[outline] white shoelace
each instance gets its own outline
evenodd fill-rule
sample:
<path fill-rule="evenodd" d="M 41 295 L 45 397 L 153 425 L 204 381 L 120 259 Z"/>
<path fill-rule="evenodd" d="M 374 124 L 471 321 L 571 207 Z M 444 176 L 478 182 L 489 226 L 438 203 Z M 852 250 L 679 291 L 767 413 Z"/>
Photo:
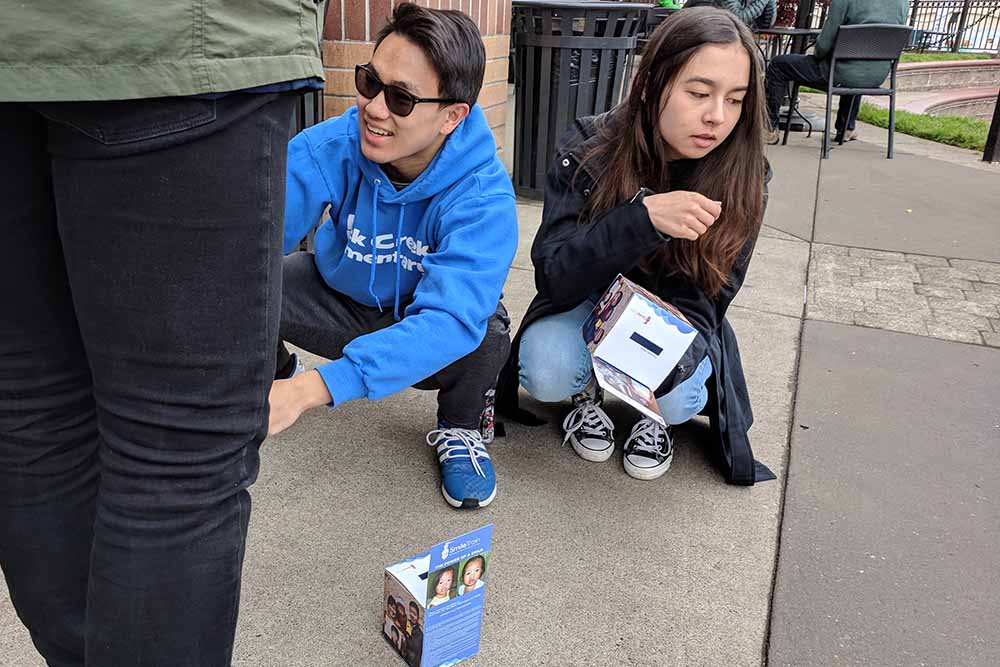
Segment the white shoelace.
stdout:
<path fill-rule="evenodd" d="M 434 429 L 427 434 L 426 439 L 428 446 L 436 447 L 440 462 L 455 458 L 469 458 L 475 470 L 479 476 L 486 477 L 477 459 L 490 459 L 479 430 L 457 428 Z"/>
<path fill-rule="evenodd" d="M 669 435 L 664 427 L 654 420 L 645 418 L 638 423 L 631 433 L 626 447 L 626 451 L 649 453 L 660 456 L 666 456 L 670 449 Z"/>
<path fill-rule="evenodd" d="M 602 438 L 607 438 L 613 431 L 613 423 L 607 414 L 593 400 L 587 400 L 572 410 L 564 419 L 563 426 L 565 432 L 564 445 L 568 442 L 571 435 L 581 429 L 585 435 L 595 435 Z"/>

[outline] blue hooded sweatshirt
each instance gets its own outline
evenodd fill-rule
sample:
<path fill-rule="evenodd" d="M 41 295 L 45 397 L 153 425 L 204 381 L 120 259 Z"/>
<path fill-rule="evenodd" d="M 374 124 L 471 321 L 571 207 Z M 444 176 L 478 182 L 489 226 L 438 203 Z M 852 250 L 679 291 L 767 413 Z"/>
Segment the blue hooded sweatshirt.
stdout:
<path fill-rule="evenodd" d="M 290 141 L 288 155 L 284 251 L 289 254 L 318 223 L 326 207 L 330 206 L 330 219 L 319 227 L 314 241 L 317 268 L 330 287 L 364 305 L 392 310 L 397 321 L 387 328 L 358 337 L 345 347 L 343 357 L 317 368 L 336 405 L 360 397 L 379 399 L 417 383 L 474 351 L 483 340 L 489 318 L 494 314 L 517 246 L 516 206 L 511 181 L 497 156 L 493 137 L 480 106 L 475 105 L 416 180 L 398 192 L 379 166 L 361 153 L 357 108 L 305 130 Z"/>

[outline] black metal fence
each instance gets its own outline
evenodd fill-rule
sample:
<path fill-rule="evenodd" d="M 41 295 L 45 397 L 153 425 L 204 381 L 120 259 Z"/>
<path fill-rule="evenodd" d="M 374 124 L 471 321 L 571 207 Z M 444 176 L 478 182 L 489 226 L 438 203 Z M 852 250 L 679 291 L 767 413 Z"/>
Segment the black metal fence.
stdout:
<path fill-rule="evenodd" d="M 1000 0 L 911 0 L 908 24 L 915 29 L 908 49 L 913 51 L 966 52 L 997 53 L 1000 49 Z M 814 0 L 800 0 L 815 3 L 808 25 L 803 27 L 821 28 L 829 7 Z"/>
<path fill-rule="evenodd" d="M 915 29 L 910 49 L 922 51 L 942 51 L 995 52 L 1000 51 L 1000 0 L 912 0 L 909 23 Z"/>

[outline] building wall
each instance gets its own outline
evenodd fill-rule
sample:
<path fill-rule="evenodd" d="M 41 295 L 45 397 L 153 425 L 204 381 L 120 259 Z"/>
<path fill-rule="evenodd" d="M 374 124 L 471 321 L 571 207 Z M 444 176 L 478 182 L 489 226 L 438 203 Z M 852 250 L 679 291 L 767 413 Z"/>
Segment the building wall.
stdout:
<path fill-rule="evenodd" d="M 396 5 L 395 0 L 330 0 L 324 25 L 323 56 L 326 73 L 324 101 L 324 114 L 327 118 L 339 115 L 355 103 L 356 93 L 353 80 L 355 65 L 369 62 L 372 52 L 374 38 Z M 484 110 L 499 150 L 503 149 L 507 99 L 507 80 L 511 0 L 418 0 L 418 4 L 435 8 L 460 10 L 471 17 L 479 27 L 485 45 L 487 61 L 483 87 L 477 102 Z"/>

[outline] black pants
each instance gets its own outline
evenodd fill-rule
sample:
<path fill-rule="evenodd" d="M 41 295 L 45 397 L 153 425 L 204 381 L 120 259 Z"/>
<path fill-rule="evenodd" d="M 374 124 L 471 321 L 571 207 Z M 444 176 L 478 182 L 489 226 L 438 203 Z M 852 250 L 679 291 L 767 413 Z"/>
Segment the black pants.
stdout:
<path fill-rule="evenodd" d="M 250 501 L 247 490 L 258 473 L 258 448 L 264 436 L 278 325 L 285 163 L 294 97 L 274 95 L 230 95 L 219 100 L 169 99 L 121 102 L 0 105 L 0 311 L 0 560 L 14 607 L 50 667 L 109 666 L 222 667 L 231 663 Z"/>
<path fill-rule="evenodd" d="M 768 113 L 771 127 L 778 128 L 779 110 L 784 97 L 787 93 L 789 84 L 794 82 L 821 90 L 827 90 L 829 69 L 812 55 L 797 55 L 790 54 L 777 56 L 771 60 L 767 68 L 765 79 Z M 842 134 L 846 129 L 854 131 L 862 96 L 840 96 L 835 124 L 836 134 Z"/>
<path fill-rule="evenodd" d="M 341 358 L 344 348 L 357 337 L 388 327 L 395 322 L 392 308 L 380 309 L 363 305 L 329 287 L 318 270 L 313 253 L 297 252 L 284 258 L 284 280 L 280 335 L 283 340 L 330 359 Z M 488 324 L 484 340 L 475 351 L 415 385 L 417 389 L 438 390 L 438 419 L 460 428 L 482 428 L 487 439 L 491 438 L 493 393 L 500 369 L 506 361 L 510 349 L 509 320 L 504 306 L 500 303 Z M 288 366 L 289 353 L 282 344 L 277 355 L 277 369 Z"/>

